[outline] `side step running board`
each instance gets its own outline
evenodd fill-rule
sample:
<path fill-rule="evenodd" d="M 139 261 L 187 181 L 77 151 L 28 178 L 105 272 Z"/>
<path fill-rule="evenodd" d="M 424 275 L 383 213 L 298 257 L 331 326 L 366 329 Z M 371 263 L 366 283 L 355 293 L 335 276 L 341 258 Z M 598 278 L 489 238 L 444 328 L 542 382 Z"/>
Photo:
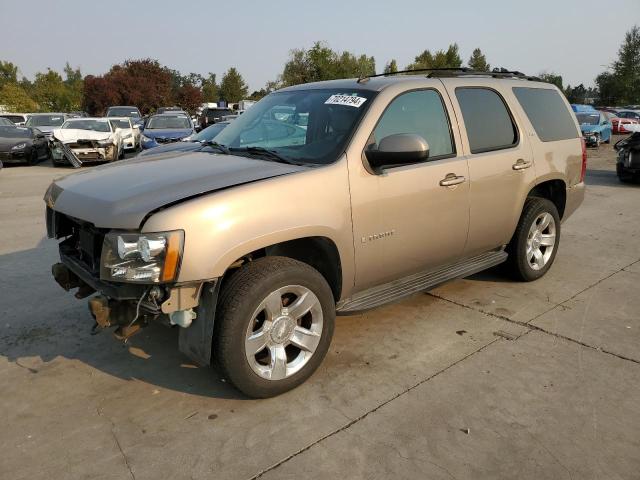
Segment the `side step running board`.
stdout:
<path fill-rule="evenodd" d="M 337 304 L 337 314 L 342 315 L 354 314 L 402 299 L 415 293 L 433 288 L 451 280 L 466 277 L 504 262 L 509 254 L 503 251 L 493 251 L 460 261 L 450 265 L 433 270 L 418 273 L 389 283 L 374 287 L 359 293 Z"/>

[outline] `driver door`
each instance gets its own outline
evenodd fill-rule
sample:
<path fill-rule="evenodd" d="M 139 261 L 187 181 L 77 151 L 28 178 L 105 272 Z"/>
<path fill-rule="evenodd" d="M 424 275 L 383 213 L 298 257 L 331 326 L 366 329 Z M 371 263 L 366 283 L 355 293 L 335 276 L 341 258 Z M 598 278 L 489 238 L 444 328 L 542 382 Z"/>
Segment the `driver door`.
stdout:
<path fill-rule="evenodd" d="M 405 133 L 418 134 L 428 142 L 430 154 L 427 161 L 385 169 L 382 174 L 376 174 L 354 162 L 349 162 L 356 270 L 355 290 L 358 291 L 421 271 L 447 264 L 461 257 L 465 247 L 469 224 L 469 177 L 466 157 L 458 154 L 460 144 L 457 131 L 451 127 L 452 108 L 447 95 L 440 87 L 402 93 L 390 102 L 371 133 L 369 143 L 376 143 L 388 135 Z M 367 166 L 366 157 L 362 151 L 362 163 Z"/>

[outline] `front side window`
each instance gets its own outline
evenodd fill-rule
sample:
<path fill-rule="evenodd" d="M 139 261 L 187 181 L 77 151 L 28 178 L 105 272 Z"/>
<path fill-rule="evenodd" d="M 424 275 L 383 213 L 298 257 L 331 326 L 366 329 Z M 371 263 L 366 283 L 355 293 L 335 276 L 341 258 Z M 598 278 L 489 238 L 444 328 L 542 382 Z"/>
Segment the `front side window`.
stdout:
<path fill-rule="evenodd" d="M 401 94 L 392 101 L 382 115 L 373 133 L 373 142 L 377 144 L 385 137 L 396 134 L 417 134 L 426 140 L 429 146 L 429 159 L 452 155 L 454 150 L 448 117 L 440 95 L 436 90 L 422 90 Z"/>
<path fill-rule="evenodd" d="M 259 149 L 266 149 L 287 161 L 308 164 L 325 164 L 334 162 L 339 158 L 352 134 L 376 93 L 368 90 L 308 89 L 272 93 L 261 100 L 240 116 L 216 136 L 216 141 L 230 148 L 234 154 L 260 154 Z"/>
<path fill-rule="evenodd" d="M 517 144 L 518 136 L 516 127 L 504 102 L 498 93 L 488 88 L 466 87 L 460 87 L 455 90 L 456 97 L 460 106 L 472 154 L 508 148 Z"/>

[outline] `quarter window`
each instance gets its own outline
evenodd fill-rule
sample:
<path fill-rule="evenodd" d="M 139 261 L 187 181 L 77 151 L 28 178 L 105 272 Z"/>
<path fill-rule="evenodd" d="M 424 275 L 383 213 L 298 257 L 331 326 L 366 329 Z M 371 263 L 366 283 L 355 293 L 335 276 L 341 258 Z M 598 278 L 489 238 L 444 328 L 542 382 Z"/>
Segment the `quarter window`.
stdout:
<path fill-rule="evenodd" d="M 447 114 L 439 93 L 434 90 L 421 90 L 406 93 L 399 96 L 392 101 L 383 114 L 373 133 L 374 137 L 373 141 L 377 143 L 385 137 L 395 134 L 416 134 L 421 136 L 429 143 L 430 159 L 454 154 L 452 138 Z"/>
<path fill-rule="evenodd" d="M 577 138 L 578 132 L 572 115 L 559 93 L 553 89 L 547 89 L 523 87 L 514 87 L 513 91 L 518 101 L 521 105 L 541 141 L 545 142 Z M 578 116 L 583 115 L 588 115 L 588 113 L 579 113 Z"/>
<path fill-rule="evenodd" d="M 518 140 L 517 130 L 504 102 L 496 91 L 485 88 L 477 88 L 456 88 L 456 97 L 460 106 L 470 145 L 471 153 L 478 153 L 508 148 L 517 144 Z"/>

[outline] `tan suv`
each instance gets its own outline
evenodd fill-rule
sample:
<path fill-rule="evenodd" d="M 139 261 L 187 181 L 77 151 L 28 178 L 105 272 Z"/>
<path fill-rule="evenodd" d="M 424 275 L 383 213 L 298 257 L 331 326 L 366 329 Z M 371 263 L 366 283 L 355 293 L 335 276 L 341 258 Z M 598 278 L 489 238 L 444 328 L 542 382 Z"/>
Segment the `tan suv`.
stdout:
<path fill-rule="evenodd" d="M 297 386 L 312 374 L 328 351 L 336 315 L 360 312 L 505 262 L 517 280 L 532 281 L 547 273 L 558 250 L 561 222 L 570 216 L 583 200 L 586 159 L 579 128 L 567 102 L 555 86 L 514 72 L 485 73 L 451 70 L 314 83 L 287 88 L 268 95 L 197 151 L 160 154 L 84 171 L 54 182 L 45 195 L 49 236 L 59 239 L 60 262 L 52 268 L 58 284 L 82 298 L 98 293 L 88 301 L 98 329 L 115 325 L 117 337 L 126 338 L 152 320 L 179 326 L 179 350 L 201 365 L 214 364 L 241 392 L 254 397 L 271 397 Z"/>

